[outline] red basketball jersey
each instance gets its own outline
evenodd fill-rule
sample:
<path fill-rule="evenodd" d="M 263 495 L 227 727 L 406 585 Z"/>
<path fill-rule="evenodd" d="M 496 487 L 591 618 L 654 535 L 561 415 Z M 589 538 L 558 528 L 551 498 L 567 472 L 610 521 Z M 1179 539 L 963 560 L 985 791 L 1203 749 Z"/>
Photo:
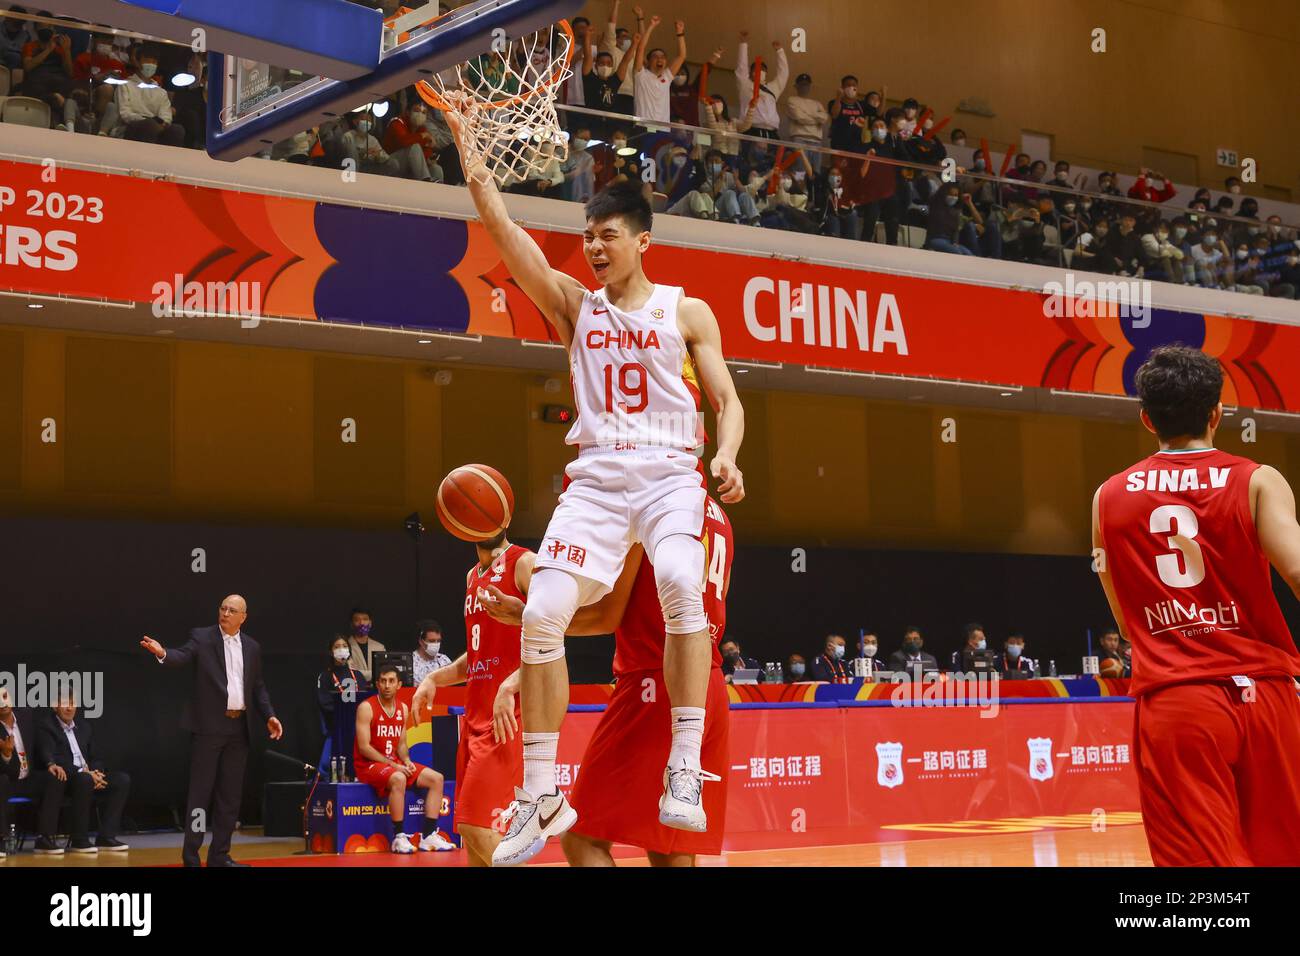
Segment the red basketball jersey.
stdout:
<path fill-rule="evenodd" d="M 397 759 L 399 745 L 404 739 L 409 708 L 399 700 L 394 700 L 394 711 L 391 716 L 385 712 L 378 695 L 366 699 L 361 706 L 370 707 L 370 746 L 386 758 Z M 359 746 L 354 745 L 354 764 L 369 764 L 370 762 L 361 752 Z"/>
<path fill-rule="evenodd" d="M 1258 463 L 1214 449 L 1157 452 L 1104 483 L 1097 505 L 1104 555 L 1132 645 L 1132 693 L 1141 694 L 1171 683 L 1210 678 L 1284 676 L 1300 673 L 1300 658 L 1272 590 L 1270 567 L 1260 543 L 1249 505 L 1249 481 Z"/>
<path fill-rule="evenodd" d="M 515 569 L 517 560 L 529 551 L 520 545 L 512 545 L 493 560 L 488 569 L 482 569 L 477 563 L 468 571 L 465 604 L 465 616 L 467 668 L 466 724 L 473 732 L 490 732 L 495 697 L 502 682 L 521 666 L 521 627 L 501 623 L 492 618 L 483 607 L 477 595 L 478 589 L 494 585 L 506 594 L 524 600 L 525 596 L 516 586 Z"/>
<path fill-rule="evenodd" d="M 613 667 L 615 675 L 638 671 L 662 669 L 666 635 L 662 608 L 658 594 L 653 566 L 644 560 L 639 567 L 622 621 L 615 632 L 616 646 Z M 725 599 L 734 549 L 731 524 L 718 504 L 710 497 L 706 501 L 703 535 L 706 573 L 703 592 L 705 610 L 713 643 L 713 667 L 722 666 L 717 644 L 725 631 L 726 608 Z"/>

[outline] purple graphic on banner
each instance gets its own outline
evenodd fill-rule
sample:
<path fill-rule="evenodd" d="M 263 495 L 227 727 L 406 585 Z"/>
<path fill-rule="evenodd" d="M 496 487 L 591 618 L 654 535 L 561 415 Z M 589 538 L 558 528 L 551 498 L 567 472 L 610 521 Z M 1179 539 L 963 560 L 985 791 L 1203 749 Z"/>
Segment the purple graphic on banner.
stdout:
<path fill-rule="evenodd" d="M 463 289 L 449 273 L 464 257 L 468 243 L 467 224 L 463 221 L 323 204 L 315 207 L 315 226 L 320 243 L 336 261 L 316 282 L 313 307 L 320 320 L 463 332 L 468 328 L 470 311 Z"/>

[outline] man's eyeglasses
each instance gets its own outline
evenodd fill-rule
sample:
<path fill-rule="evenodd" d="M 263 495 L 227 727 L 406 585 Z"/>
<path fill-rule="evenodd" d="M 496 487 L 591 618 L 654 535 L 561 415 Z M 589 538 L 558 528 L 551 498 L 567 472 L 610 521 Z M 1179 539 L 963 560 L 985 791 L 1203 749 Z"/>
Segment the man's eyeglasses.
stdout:
<path fill-rule="evenodd" d="M 242 609 L 230 606 L 222 605 L 219 609 L 220 613 L 225 613 L 233 615 L 245 613 Z"/>

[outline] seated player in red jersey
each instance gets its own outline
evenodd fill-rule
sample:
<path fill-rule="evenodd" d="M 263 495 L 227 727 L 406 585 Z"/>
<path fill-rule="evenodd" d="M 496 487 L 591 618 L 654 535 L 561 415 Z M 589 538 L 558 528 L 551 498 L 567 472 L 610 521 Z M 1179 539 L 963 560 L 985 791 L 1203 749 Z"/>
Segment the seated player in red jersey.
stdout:
<path fill-rule="evenodd" d="M 520 677 L 521 635 L 519 621 L 507 625 L 490 618 L 477 594 L 487 584 L 514 598 L 523 598 L 536 554 L 521 546 L 509 543 L 504 530 L 495 539 L 476 543 L 478 561 L 467 573 L 465 605 L 466 652 L 450 664 L 426 675 L 412 702 L 416 713 L 433 700 L 437 687 L 467 682 L 467 694 L 457 761 L 454 823 L 473 866 L 489 866 L 523 774 L 522 738 L 516 733 L 522 719 L 517 698 Z"/>
<path fill-rule="evenodd" d="M 411 761 L 406 743 L 406 731 L 412 724 L 410 710 L 396 698 L 401 683 L 396 668 L 385 666 L 380 669 L 375 685 L 377 694 L 364 701 L 357 709 L 354 763 L 358 780 L 373 787 L 380 796 L 387 795 L 395 835 L 391 847 L 393 853 L 413 854 L 417 850 L 404 831 L 407 787 L 426 788 L 423 834 L 417 848 L 427 851 L 455 850 L 455 846 L 437 833 L 437 821 L 441 811 L 444 777 L 436 771 Z"/>
<path fill-rule="evenodd" d="M 713 649 L 700 761 L 709 782 L 702 795 L 709 825 L 703 833 L 665 827 L 659 820 L 659 802 L 664 790 L 663 771 L 672 742 L 669 720 L 670 702 L 663 679 L 663 647 L 666 635 L 654 570 L 639 545 L 631 550 L 613 590 L 595 604 L 578 609 L 566 633 L 572 637 L 615 633 L 615 690 L 587 748 L 570 798 L 579 820 L 560 840 L 572 866 L 612 866 L 611 844 L 620 843 L 643 848 L 653 866 L 692 866 L 697 854 L 718 855 L 722 850 L 727 795 L 729 699 L 717 647 L 725 628 L 725 600 L 729 582 L 733 543 L 731 527 L 717 501 L 706 500 L 703 540 L 706 549 L 704 600 Z M 485 606 L 498 621 L 519 623 L 524 602 L 489 586 Z"/>
<path fill-rule="evenodd" d="M 1270 563 L 1300 597 L 1300 531 L 1293 492 L 1279 471 L 1213 447 L 1222 416 L 1223 370 L 1216 358 L 1180 345 L 1154 349 L 1135 377 L 1143 425 L 1157 436 L 1160 450 L 1104 482 L 1093 498 L 1093 539 L 1097 570 L 1116 621 L 1132 647 L 1130 694 L 1137 698 L 1133 740 L 1141 809 L 1152 860 L 1158 866 L 1300 866 L 1300 709 L 1294 677 L 1300 670 L 1300 657 L 1272 588 Z"/>

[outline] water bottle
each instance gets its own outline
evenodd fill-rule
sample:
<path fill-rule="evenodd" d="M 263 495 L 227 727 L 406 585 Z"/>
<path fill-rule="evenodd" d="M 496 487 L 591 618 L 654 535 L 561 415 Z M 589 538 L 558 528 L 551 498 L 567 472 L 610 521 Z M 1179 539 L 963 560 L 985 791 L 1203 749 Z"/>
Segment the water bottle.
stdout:
<path fill-rule="evenodd" d="M 334 784 L 340 783 L 339 778 L 338 757 L 331 757 L 330 774 L 330 782 Z"/>
<path fill-rule="evenodd" d="M 6 853 L 13 855 L 18 853 L 18 841 L 16 825 L 11 823 L 5 842 L 5 849 Z"/>
<path fill-rule="evenodd" d="M 1057 677 L 1057 671 L 1056 664 L 1054 660 L 1049 660 L 1049 669 L 1048 676 L 1053 678 Z"/>
<path fill-rule="evenodd" d="M 766 679 L 768 683 L 783 683 L 783 670 L 782 665 L 778 662 L 769 662 L 766 666 Z"/>

